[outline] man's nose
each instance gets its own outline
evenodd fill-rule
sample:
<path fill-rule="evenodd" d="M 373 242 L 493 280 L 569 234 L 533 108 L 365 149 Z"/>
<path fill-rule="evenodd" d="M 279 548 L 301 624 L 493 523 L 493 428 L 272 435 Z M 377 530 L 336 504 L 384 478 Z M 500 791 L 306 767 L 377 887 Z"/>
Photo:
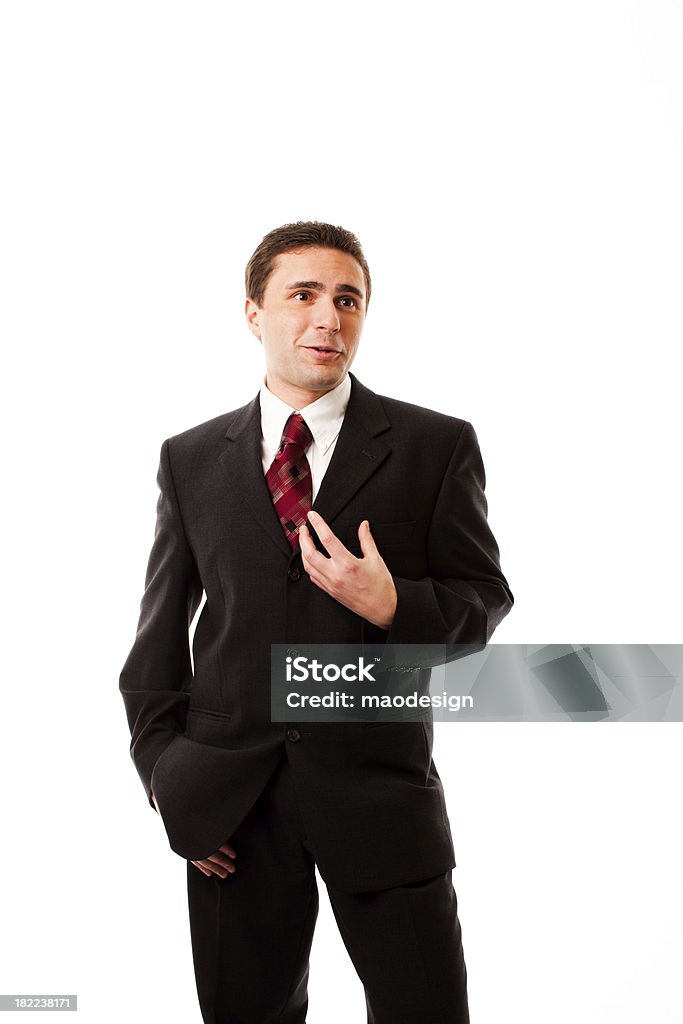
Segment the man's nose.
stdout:
<path fill-rule="evenodd" d="M 332 298 L 326 298 L 322 297 L 319 301 L 316 311 L 318 318 L 318 328 L 329 332 L 335 332 L 339 330 L 340 324 L 338 310 Z"/>

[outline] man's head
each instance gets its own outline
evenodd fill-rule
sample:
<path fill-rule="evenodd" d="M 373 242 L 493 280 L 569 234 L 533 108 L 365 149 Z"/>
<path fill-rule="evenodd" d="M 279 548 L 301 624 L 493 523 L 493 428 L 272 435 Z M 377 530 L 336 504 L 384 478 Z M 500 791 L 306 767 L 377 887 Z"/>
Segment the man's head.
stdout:
<path fill-rule="evenodd" d="M 266 235 L 250 259 L 246 272 L 247 297 L 245 310 L 249 329 L 263 342 L 269 389 L 295 408 L 302 408 L 339 384 L 351 366 L 361 334 L 371 287 L 369 269 L 358 240 L 345 229 L 318 222 L 299 222 L 278 228 Z"/>

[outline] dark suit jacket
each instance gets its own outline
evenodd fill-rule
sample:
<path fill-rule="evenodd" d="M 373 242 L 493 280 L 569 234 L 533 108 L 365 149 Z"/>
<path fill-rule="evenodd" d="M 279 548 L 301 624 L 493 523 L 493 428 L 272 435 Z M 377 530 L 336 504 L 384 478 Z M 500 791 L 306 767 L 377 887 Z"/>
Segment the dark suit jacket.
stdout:
<path fill-rule="evenodd" d="M 383 642 L 421 644 L 486 643 L 513 601 L 500 567 L 497 545 L 487 523 L 484 471 L 474 430 L 468 422 L 372 393 L 352 375 L 352 390 L 341 432 L 314 506 L 349 549 L 360 557 L 357 527 L 367 517 L 379 550 L 394 578 L 398 596 L 396 616 L 388 634 L 361 619 L 313 584 L 284 536 L 263 476 L 259 399 L 168 439 L 161 449 L 157 522 L 136 638 L 119 680 L 132 734 L 131 754 L 149 797 L 153 790 L 172 848 L 185 859 L 201 859 L 216 851 L 242 821 L 283 755 L 289 758 L 309 844 L 325 880 L 336 888 L 357 891 L 394 886 L 447 871 L 455 861 L 440 779 L 431 758 L 432 726 L 419 722 L 380 724 L 300 724 L 298 743 L 287 740 L 287 725 L 270 722 L 270 644 Z M 192 671 L 187 630 L 205 590 L 207 597 L 194 635 Z"/>

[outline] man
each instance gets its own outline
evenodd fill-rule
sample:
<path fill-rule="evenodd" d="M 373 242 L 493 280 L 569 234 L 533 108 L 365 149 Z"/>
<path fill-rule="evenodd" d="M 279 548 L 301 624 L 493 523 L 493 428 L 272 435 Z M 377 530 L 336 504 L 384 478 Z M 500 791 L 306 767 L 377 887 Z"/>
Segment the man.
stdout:
<path fill-rule="evenodd" d="M 349 643 L 485 643 L 513 603 L 487 523 L 483 468 L 473 428 L 465 421 L 373 394 L 349 373 L 362 332 L 372 283 L 358 239 L 340 227 L 303 221 L 271 231 L 258 246 L 246 269 L 246 323 L 263 345 L 267 374 L 259 395 L 247 405 L 166 440 L 161 451 L 157 529 L 148 568 L 138 632 L 120 681 L 132 734 L 131 752 L 149 798 L 161 815 L 173 849 L 187 860 L 190 921 L 199 1001 L 206 1024 L 300 1024 L 306 1020 L 308 960 L 317 909 L 315 864 L 325 880 L 340 931 L 364 986 L 370 1024 L 454 1024 L 468 1020 L 465 968 L 451 874 L 454 858 L 442 787 L 431 757 L 432 730 L 422 722 L 281 724 L 270 722 L 270 644 Z M 196 627 L 191 664 L 187 631 L 205 592 L 206 600 Z"/>

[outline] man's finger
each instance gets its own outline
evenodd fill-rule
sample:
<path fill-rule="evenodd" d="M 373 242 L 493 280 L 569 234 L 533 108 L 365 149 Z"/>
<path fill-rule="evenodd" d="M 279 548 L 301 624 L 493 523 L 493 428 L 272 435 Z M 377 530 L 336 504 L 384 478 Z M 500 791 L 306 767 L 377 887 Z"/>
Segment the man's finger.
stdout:
<path fill-rule="evenodd" d="M 234 873 L 235 869 L 233 865 L 225 865 L 219 861 L 213 859 L 214 855 L 212 857 L 196 862 L 192 862 L 201 870 L 210 874 L 215 874 L 222 878 L 227 878 L 228 874 Z"/>
<path fill-rule="evenodd" d="M 300 548 L 303 556 L 306 556 L 310 560 L 314 554 L 318 553 L 307 526 L 307 523 L 303 523 L 299 528 L 298 532 Z"/>
<path fill-rule="evenodd" d="M 360 525 L 358 531 L 358 536 L 362 553 L 364 557 L 381 557 L 371 532 L 369 522 L 365 519 Z"/>
<path fill-rule="evenodd" d="M 192 864 L 206 876 L 209 877 L 214 873 L 207 869 L 199 862 L 195 861 L 191 861 Z"/>
<path fill-rule="evenodd" d="M 235 873 L 236 869 L 233 863 L 229 861 L 222 861 L 216 860 L 212 857 L 208 859 L 215 865 L 214 870 L 224 878 L 227 874 L 231 874 Z"/>
<path fill-rule="evenodd" d="M 211 855 L 203 862 L 208 865 L 213 864 L 217 865 L 220 868 L 228 871 L 233 874 L 236 870 L 235 866 L 229 858 L 224 854 L 218 852 Z"/>
<path fill-rule="evenodd" d="M 231 860 L 224 854 L 220 853 L 216 853 L 209 856 L 206 860 L 207 861 L 217 864 L 222 867 L 234 867 Z"/>
<path fill-rule="evenodd" d="M 306 571 L 310 574 L 311 568 L 324 573 L 328 564 L 330 559 L 317 550 L 306 524 L 303 524 L 299 529 L 299 540 L 303 564 Z"/>
<path fill-rule="evenodd" d="M 222 844 L 218 851 L 207 858 L 200 860 L 193 860 L 190 862 L 207 876 L 216 874 L 224 878 L 230 873 L 234 873 L 236 869 L 228 858 L 234 859 L 237 855 L 235 849 L 227 842 Z"/>
<path fill-rule="evenodd" d="M 354 557 L 337 537 L 321 516 L 316 512 L 312 510 L 308 512 L 308 518 L 322 544 L 329 553 L 331 557 L 337 557 L 343 555 L 350 557 Z"/>

